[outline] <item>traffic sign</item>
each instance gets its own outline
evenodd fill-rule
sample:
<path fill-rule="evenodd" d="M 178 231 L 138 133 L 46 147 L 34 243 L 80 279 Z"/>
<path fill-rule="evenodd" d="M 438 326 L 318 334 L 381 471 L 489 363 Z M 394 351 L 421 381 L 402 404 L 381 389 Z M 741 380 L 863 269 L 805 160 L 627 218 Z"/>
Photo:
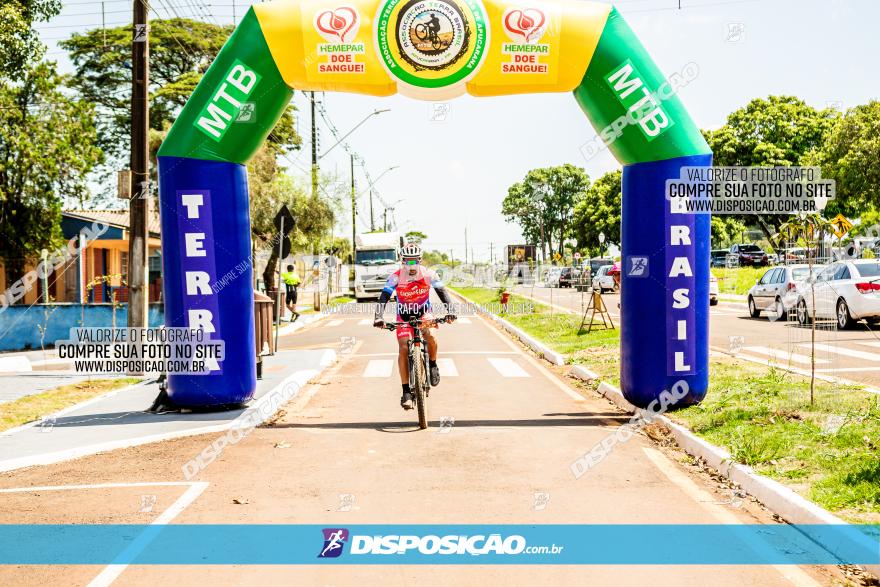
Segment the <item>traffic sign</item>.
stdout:
<path fill-rule="evenodd" d="M 851 222 L 846 217 L 839 213 L 830 223 L 832 230 L 837 237 L 841 238 L 851 230 L 853 226 Z"/>
<path fill-rule="evenodd" d="M 575 260 L 576 259 L 580 259 L 581 256 L 579 252 L 575 252 L 573 256 Z"/>
<path fill-rule="evenodd" d="M 283 220 L 283 230 L 284 234 L 289 234 L 295 227 L 295 219 L 285 203 L 281 208 L 274 218 L 273 223 L 274 227 L 280 232 L 282 231 L 282 218 Z"/>
<path fill-rule="evenodd" d="M 558 261 L 562 260 L 562 257 L 560 253 L 559 252 L 555 252 L 553 256 L 554 260 L 558 262 Z"/>

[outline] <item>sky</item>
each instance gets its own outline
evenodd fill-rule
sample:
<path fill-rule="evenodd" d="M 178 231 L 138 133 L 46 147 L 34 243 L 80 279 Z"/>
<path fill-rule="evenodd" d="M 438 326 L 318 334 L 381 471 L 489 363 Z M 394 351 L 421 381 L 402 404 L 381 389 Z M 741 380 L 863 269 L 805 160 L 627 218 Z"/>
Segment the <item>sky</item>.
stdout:
<path fill-rule="evenodd" d="M 620 167 L 608 152 L 587 161 L 579 148 L 597 136 L 570 93 L 481 98 L 463 96 L 440 106 L 403 97 L 380 98 L 328 92 L 321 97 L 327 117 L 343 136 L 374 110 L 391 109 L 366 121 L 345 141 L 365 162 L 375 187 L 374 214 L 380 225 L 384 202 L 393 206 L 398 229 L 426 232 L 425 248 L 454 252 L 457 259 L 464 256 L 465 229 L 468 237 L 468 256 L 482 262 L 508 245 L 523 241 L 518 225 L 506 223 L 499 210 L 509 185 L 522 180 L 530 169 L 567 163 L 583 167 L 592 179 Z M 880 97 L 877 66 L 880 55 L 880 0 L 680 0 L 647 0 L 622 0 L 614 2 L 663 72 L 669 75 L 695 62 L 700 74 L 678 93 L 700 128 L 713 129 L 723 125 L 728 114 L 756 98 L 776 94 L 796 95 L 817 108 L 848 108 Z M 100 27 L 102 3 L 107 27 L 130 23 L 130 0 L 70 0 L 59 17 L 37 27 L 62 70 L 72 70 L 57 42 L 73 33 Z M 233 0 L 153 0 L 153 18 L 167 17 L 174 6 L 181 15 L 221 23 L 233 23 Z M 305 148 L 290 155 L 289 172 L 306 180 L 310 162 L 308 100 L 298 91 L 294 97 Z M 350 155 L 338 146 L 320 161 L 321 168 L 349 181 Z M 369 229 L 368 194 L 359 197 L 357 231 Z M 318 117 L 323 152 L 336 142 L 323 120 Z M 351 235 L 350 206 L 334 229 L 339 235 Z M 369 185 L 359 166 L 354 170 L 359 193 Z M 235 11 L 239 19 L 251 2 L 235 2 Z"/>

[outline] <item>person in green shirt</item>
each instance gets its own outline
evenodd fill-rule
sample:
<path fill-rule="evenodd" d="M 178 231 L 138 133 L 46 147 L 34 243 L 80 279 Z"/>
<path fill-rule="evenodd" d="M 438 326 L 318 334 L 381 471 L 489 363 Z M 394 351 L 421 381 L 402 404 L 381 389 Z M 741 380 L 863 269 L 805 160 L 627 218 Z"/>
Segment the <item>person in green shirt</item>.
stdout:
<path fill-rule="evenodd" d="M 296 271 L 294 265 L 287 265 L 287 271 L 282 273 L 281 277 L 286 287 L 286 306 L 291 311 L 292 315 L 290 322 L 294 322 L 299 318 L 300 314 L 296 311 L 297 297 L 297 288 L 300 284 L 301 280 Z"/>

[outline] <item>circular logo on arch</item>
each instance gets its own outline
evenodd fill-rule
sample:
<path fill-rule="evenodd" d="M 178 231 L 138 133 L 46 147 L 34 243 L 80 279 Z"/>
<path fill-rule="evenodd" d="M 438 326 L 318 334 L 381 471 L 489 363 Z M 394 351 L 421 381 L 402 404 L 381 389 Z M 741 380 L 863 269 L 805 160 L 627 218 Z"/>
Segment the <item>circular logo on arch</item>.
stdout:
<path fill-rule="evenodd" d="M 402 82 L 420 88 L 441 88 L 464 81 L 477 71 L 485 56 L 487 41 L 487 21 L 485 11 L 479 0 L 385 0 L 380 7 L 377 22 L 377 46 L 381 60 L 390 74 Z"/>

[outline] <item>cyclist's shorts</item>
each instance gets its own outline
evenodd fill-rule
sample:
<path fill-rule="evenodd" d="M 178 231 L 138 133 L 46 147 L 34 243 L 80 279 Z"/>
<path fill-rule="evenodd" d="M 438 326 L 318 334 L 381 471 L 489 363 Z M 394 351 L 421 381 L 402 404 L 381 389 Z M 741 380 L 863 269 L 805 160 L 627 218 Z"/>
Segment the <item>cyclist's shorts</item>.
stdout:
<path fill-rule="evenodd" d="M 412 327 L 408 325 L 398 325 L 396 328 L 396 335 L 398 339 L 405 339 L 412 338 L 414 333 Z M 425 320 L 434 320 L 434 315 L 430 312 L 426 312 L 421 315 L 420 319 Z M 403 317 L 398 314 L 397 321 L 399 322 L 403 321 Z M 436 323 L 430 327 L 433 328 L 437 328 Z"/>

